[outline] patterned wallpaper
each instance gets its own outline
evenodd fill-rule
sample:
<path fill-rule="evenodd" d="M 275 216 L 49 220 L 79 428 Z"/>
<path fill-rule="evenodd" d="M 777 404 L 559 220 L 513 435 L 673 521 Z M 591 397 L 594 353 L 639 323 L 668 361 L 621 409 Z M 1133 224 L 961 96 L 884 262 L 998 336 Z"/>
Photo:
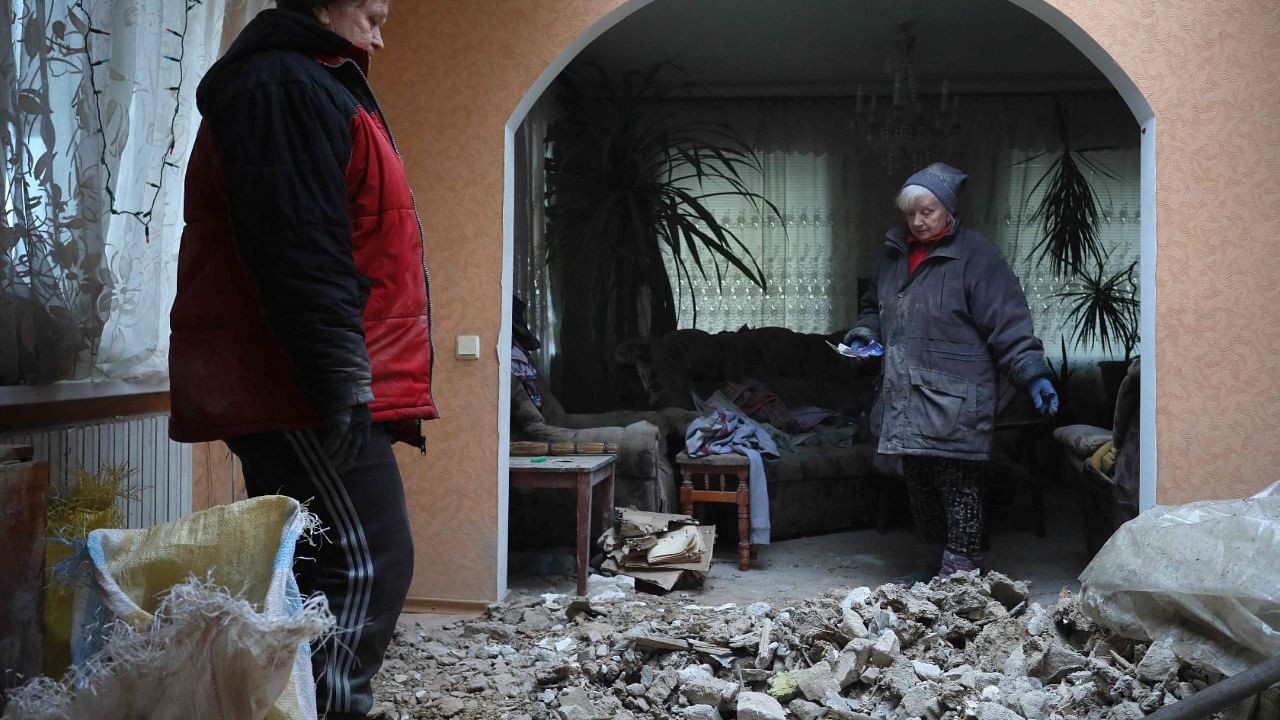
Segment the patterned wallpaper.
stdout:
<path fill-rule="evenodd" d="M 1274 418 L 1280 387 L 1273 358 L 1280 350 L 1280 327 L 1269 316 L 1280 303 L 1280 254 L 1258 250 L 1280 228 L 1280 205 L 1273 194 L 1280 185 L 1280 43 L 1280 4 L 1267 0 L 1051 0 L 1052 4 L 1096 39 L 1132 77 L 1154 108 L 1158 124 L 1157 189 L 1158 214 L 1157 307 L 1159 502 L 1248 495 L 1277 477 L 1274 467 L 1280 459 L 1280 427 Z M 422 210 L 433 282 L 437 346 L 436 393 L 444 417 L 430 425 L 428 456 L 401 455 L 418 547 L 412 597 L 483 602 L 496 598 L 498 361 L 496 344 L 501 318 L 503 143 L 505 122 L 535 79 L 580 34 L 624 0 L 418 0 L 396 3 L 386 36 L 387 48 L 376 60 L 371 78 L 395 128 Z M 454 335 L 480 334 L 485 351 L 479 362 L 453 360 Z"/>

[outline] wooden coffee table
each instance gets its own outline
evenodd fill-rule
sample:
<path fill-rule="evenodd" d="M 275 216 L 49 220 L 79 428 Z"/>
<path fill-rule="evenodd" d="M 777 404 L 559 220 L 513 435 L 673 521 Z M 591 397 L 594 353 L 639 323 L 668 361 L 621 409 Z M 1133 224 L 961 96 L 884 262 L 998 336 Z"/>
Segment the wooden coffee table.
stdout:
<path fill-rule="evenodd" d="M 586 594 L 590 548 L 592 507 L 594 491 L 599 484 L 603 497 L 598 504 L 601 533 L 612 523 L 614 495 L 614 473 L 616 456 L 609 454 L 532 457 L 511 457 L 509 478 L 511 487 L 577 490 L 577 513 L 576 592 L 580 597 Z"/>

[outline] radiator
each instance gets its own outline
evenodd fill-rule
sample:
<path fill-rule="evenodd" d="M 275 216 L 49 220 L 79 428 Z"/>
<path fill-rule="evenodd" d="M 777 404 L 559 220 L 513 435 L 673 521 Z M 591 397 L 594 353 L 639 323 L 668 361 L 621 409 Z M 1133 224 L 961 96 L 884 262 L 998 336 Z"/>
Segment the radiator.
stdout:
<path fill-rule="evenodd" d="M 28 444 L 33 446 L 35 460 L 48 460 L 50 467 L 50 493 L 55 494 L 65 493 L 74 485 L 75 471 L 82 467 L 91 473 L 104 466 L 124 464 L 134 471 L 128 481 L 132 499 L 119 501 L 129 528 L 147 527 L 189 515 L 192 510 L 192 446 L 172 442 L 168 437 L 168 415 L 152 415 L 131 417 L 91 424 L 0 435 L 0 444 Z"/>

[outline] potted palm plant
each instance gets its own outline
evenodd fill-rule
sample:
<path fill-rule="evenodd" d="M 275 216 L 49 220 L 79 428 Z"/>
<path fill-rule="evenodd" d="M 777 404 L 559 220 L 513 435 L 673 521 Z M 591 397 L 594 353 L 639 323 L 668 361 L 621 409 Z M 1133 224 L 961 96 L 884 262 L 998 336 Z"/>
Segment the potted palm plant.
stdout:
<path fill-rule="evenodd" d="M 1099 361 L 1108 406 L 1113 406 L 1121 382 L 1133 357 L 1139 341 L 1139 302 L 1136 296 L 1136 260 L 1121 270 L 1108 274 L 1103 262 L 1098 261 L 1092 271 L 1079 273 L 1071 287 L 1055 295 L 1067 303 L 1067 320 L 1075 325 L 1073 339 L 1078 348 L 1092 343 L 1105 354 L 1114 358 L 1116 350 L 1120 350 L 1122 359 Z"/>
<path fill-rule="evenodd" d="M 760 158 L 726 123 L 690 118 L 664 103 L 673 87 L 661 81 L 671 66 L 663 62 L 644 72 L 630 71 L 615 77 L 599 65 L 587 63 L 562 79 L 561 117 L 548 132 L 551 151 L 546 170 L 547 237 L 552 274 L 559 282 L 562 352 L 579 386 L 593 375 L 611 381 L 613 348 L 620 342 L 639 335 L 662 335 L 676 328 L 677 312 L 675 290 L 684 285 L 697 313 L 692 281 L 694 271 L 721 284 L 727 273 L 738 272 L 763 289 L 765 277 L 751 251 L 731 228 L 720 223 L 706 205 L 712 197 L 737 196 L 753 204 L 762 213 L 782 217 L 775 206 L 748 186 L 743 175 L 760 171 Z M 584 367 L 587 356 L 593 359 L 596 368 Z M 674 276 L 669 276 L 666 258 L 670 258 Z"/>
<path fill-rule="evenodd" d="M 1028 194 L 1028 200 L 1043 186 L 1045 191 L 1030 218 L 1041 226 L 1041 239 L 1031 250 L 1031 256 L 1039 256 L 1038 262 L 1048 261 L 1051 271 L 1060 277 L 1086 271 L 1090 263 L 1102 263 L 1106 254 L 1098 235 L 1099 209 L 1098 197 L 1085 171 L 1089 171 L 1116 179 L 1109 170 L 1090 156 L 1092 152 L 1104 149 L 1100 147 L 1078 148 L 1074 146 L 1068 115 L 1064 106 L 1060 102 L 1057 106 L 1057 123 L 1061 149 Z M 1040 158 L 1041 153 L 1022 162 L 1030 162 Z"/>

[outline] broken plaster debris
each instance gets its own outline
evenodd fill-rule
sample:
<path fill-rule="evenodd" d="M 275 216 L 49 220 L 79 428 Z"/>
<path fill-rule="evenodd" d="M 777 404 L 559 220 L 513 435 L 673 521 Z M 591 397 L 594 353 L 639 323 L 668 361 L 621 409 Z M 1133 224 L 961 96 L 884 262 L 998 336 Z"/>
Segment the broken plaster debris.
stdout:
<path fill-rule="evenodd" d="M 489 607 L 483 617 L 456 620 L 441 630 L 400 629 L 375 684 L 375 717 L 405 720 L 452 718 L 459 720 L 657 720 L 666 718 L 805 720 L 974 720 L 1112 720 L 1139 718 L 1214 683 L 1220 675 L 1179 663 L 1167 646 L 1129 641 L 1092 624 L 1079 611 L 1075 596 L 1064 593 L 1052 608 L 1027 603 L 1027 585 L 996 574 L 963 573 L 927 584 L 834 590 L 791 607 L 699 605 L 691 594 L 637 595 L 626 585 L 616 588 L 623 597 L 591 604 L 591 613 L 565 596 L 517 596 Z"/>

